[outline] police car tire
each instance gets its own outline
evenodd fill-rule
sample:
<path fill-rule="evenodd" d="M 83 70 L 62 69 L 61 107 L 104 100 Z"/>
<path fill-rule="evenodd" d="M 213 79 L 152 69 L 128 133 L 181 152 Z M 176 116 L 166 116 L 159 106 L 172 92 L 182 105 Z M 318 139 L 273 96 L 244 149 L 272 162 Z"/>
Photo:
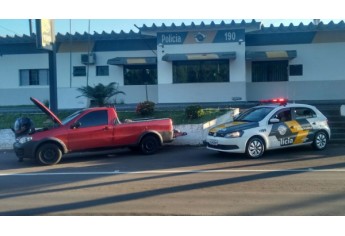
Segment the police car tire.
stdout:
<path fill-rule="evenodd" d="M 257 137 L 253 137 L 247 142 L 246 151 L 247 156 L 251 158 L 260 158 L 263 154 L 265 150 L 265 146 L 264 142 L 261 138 Z"/>
<path fill-rule="evenodd" d="M 326 148 L 328 141 L 328 136 L 326 132 L 324 131 L 320 131 L 316 133 L 314 137 L 314 140 L 312 144 L 313 148 L 317 150 L 322 150 Z"/>
<path fill-rule="evenodd" d="M 42 165 L 53 165 L 59 163 L 62 157 L 62 152 L 60 148 L 55 144 L 51 143 L 46 143 L 39 147 L 36 153 L 36 160 Z"/>

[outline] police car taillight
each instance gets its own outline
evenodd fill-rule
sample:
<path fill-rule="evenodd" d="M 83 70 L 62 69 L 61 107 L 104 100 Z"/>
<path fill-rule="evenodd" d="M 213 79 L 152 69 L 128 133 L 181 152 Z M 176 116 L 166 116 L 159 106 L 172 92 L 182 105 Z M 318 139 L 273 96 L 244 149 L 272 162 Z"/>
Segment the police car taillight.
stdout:
<path fill-rule="evenodd" d="M 287 99 L 283 98 L 273 98 L 275 99 L 261 100 L 261 103 L 274 103 L 282 105 L 286 105 L 288 101 Z"/>

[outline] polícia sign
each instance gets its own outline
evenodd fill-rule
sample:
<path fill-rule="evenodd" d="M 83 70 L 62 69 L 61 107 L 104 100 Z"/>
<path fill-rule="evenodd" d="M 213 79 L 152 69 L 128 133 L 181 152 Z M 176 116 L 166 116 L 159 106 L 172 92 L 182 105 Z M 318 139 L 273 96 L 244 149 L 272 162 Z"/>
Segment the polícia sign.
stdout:
<path fill-rule="evenodd" d="M 163 32 L 157 34 L 157 43 L 165 45 L 188 44 L 212 43 L 226 43 L 243 42 L 245 39 L 245 33 L 244 29 L 235 29 L 233 30 L 229 30 L 207 31 L 201 31 L 179 32 L 167 32 L 161 33 Z"/>

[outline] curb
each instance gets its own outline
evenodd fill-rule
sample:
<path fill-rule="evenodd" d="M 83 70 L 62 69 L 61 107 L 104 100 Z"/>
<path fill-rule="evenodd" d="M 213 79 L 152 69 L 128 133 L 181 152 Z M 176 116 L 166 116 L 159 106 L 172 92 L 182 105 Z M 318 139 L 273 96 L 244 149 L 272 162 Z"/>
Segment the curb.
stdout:
<path fill-rule="evenodd" d="M 233 116 L 239 113 L 239 109 L 238 108 L 234 108 L 225 114 L 215 119 L 202 124 L 195 124 L 175 125 L 174 128 L 187 133 L 187 135 L 176 138 L 170 145 L 203 145 L 203 141 L 206 140 L 206 136 L 208 135 L 208 131 L 212 128 L 220 124 L 232 121 L 233 120 Z"/>
<path fill-rule="evenodd" d="M 15 136 L 12 130 L 10 129 L 0 129 L 0 150 L 4 150 L 13 149 L 13 144 L 15 141 Z"/>

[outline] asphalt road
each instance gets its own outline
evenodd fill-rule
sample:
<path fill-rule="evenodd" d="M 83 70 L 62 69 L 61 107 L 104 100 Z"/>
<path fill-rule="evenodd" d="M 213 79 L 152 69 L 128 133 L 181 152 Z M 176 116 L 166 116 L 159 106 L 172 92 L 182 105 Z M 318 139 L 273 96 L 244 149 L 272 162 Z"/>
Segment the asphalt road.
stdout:
<path fill-rule="evenodd" d="M 345 147 L 341 145 L 331 145 L 325 150 L 317 153 L 310 147 L 294 148 L 267 152 L 263 158 L 255 160 L 236 154 L 222 154 L 207 150 L 203 147 L 164 147 L 157 155 L 145 156 L 131 152 L 126 149 L 118 150 L 112 153 L 82 154 L 67 156 L 60 164 L 53 166 L 39 166 L 29 159 L 20 164 L 12 151 L 0 151 L 0 215 L 120 215 L 185 215 L 258 216 L 295 215 L 312 216 L 345 215 Z"/>

